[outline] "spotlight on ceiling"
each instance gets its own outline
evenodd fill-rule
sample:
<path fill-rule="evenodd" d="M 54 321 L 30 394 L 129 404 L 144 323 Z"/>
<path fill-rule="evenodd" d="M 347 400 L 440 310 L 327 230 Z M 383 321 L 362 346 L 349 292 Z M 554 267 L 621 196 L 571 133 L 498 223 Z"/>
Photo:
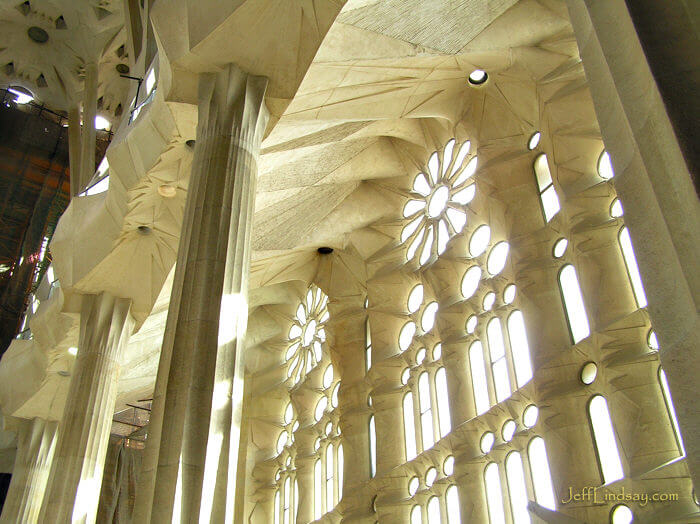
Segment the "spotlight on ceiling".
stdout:
<path fill-rule="evenodd" d="M 158 187 L 158 193 L 163 197 L 167 198 L 171 198 L 175 197 L 177 193 L 177 189 L 173 185 L 163 184 Z"/>
<path fill-rule="evenodd" d="M 78 349 L 77 347 L 71 346 L 73 347 L 69 347 L 67 351 L 68 351 L 69 354 L 74 356 L 77 355 Z"/>
<path fill-rule="evenodd" d="M 487 81 L 488 77 L 487 73 L 480 69 L 476 69 L 470 73 L 468 79 L 470 84 L 475 85 L 479 85 L 483 84 Z"/>
<path fill-rule="evenodd" d="M 48 33 L 43 29 L 37 26 L 33 26 L 28 29 L 27 34 L 31 40 L 37 43 L 44 43 L 48 41 L 49 37 Z"/>
<path fill-rule="evenodd" d="M 8 87 L 8 91 L 14 95 L 15 95 L 15 102 L 18 104 L 26 104 L 34 100 L 32 93 L 28 90 L 22 87 L 18 86 L 14 86 L 9 88 Z"/>
<path fill-rule="evenodd" d="M 110 128 L 111 124 L 106 118 L 98 114 L 95 118 L 95 128 L 98 130 L 107 130 Z"/>
<path fill-rule="evenodd" d="M 325 247 L 319 247 L 317 250 L 319 254 L 324 254 L 322 255 L 330 254 L 333 252 L 333 248 L 323 246 Z"/>

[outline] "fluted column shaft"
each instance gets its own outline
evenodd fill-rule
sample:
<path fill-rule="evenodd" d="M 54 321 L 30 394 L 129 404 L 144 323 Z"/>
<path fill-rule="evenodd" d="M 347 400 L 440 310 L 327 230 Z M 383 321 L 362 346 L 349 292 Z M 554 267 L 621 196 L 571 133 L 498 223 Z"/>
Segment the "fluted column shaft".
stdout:
<path fill-rule="evenodd" d="M 71 197 L 77 195 L 80 191 L 81 151 L 81 139 L 80 116 L 80 111 L 78 105 L 72 105 L 68 111 L 68 129 L 69 151 L 70 183 L 70 189 Z"/>
<path fill-rule="evenodd" d="M 247 323 L 247 299 L 251 230 L 259 149 L 268 118 L 264 102 L 267 79 L 248 75 L 231 64 L 219 73 L 201 75 L 199 89 L 199 116 L 195 152 L 173 290 L 156 385 L 149 435 L 135 515 L 135 521 L 229 522 L 233 521 L 243 385 L 242 351 Z"/>
<path fill-rule="evenodd" d="M 687 453 L 687 461 L 695 486 L 700 479 L 700 407 L 696 401 L 697 377 L 700 373 L 697 336 L 700 326 L 696 301 L 700 293 L 700 274 L 697 270 L 697 262 L 700 257 L 700 206 L 688 169 L 624 0 L 568 0 L 568 6 L 605 145 L 610 155 L 616 175 L 613 181 L 624 209 L 624 218 L 629 230 L 645 288 L 651 320 L 660 342 L 660 358 L 668 379 Z"/>
<path fill-rule="evenodd" d="M 95 172 L 96 131 L 95 126 L 95 120 L 97 108 L 98 68 L 97 63 L 93 62 L 88 62 L 85 66 L 85 74 L 83 108 L 83 124 L 81 137 L 80 168 L 79 174 L 71 172 L 71 182 L 77 179 L 77 185 L 74 194 L 83 191 Z"/>
<path fill-rule="evenodd" d="M 57 422 L 36 418 L 31 420 L 21 420 L 19 429 L 17 451 L 11 482 L 0 519 L 0 523 L 24 523 L 29 524 L 38 522 L 39 514 L 49 474 L 51 463 L 55 450 Z"/>
<path fill-rule="evenodd" d="M 80 319 L 79 351 L 74 365 L 66 403 L 58 431 L 58 438 L 40 518 L 40 522 L 95 522 L 104 465 L 115 404 L 121 359 L 133 327 L 133 319 L 130 314 L 131 299 L 117 298 L 105 292 L 98 295 L 83 295 Z"/>

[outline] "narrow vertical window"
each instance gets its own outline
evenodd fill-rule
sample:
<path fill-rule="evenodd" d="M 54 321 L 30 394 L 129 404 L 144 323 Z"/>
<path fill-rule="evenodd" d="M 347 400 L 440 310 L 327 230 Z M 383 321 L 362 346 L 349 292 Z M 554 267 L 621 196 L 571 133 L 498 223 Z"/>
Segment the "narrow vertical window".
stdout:
<path fill-rule="evenodd" d="M 314 470 L 314 516 L 316 520 L 320 518 L 323 513 L 322 506 L 323 486 L 322 471 L 322 467 L 321 460 L 317 459 L 315 463 Z"/>
<path fill-rule="evenodd" d="M 411 524 L 422 524 L 422 522 L 421 507 L 417 505 L 413 507 L 411 513 Z"/>
<path fill-rule="evenodd" d="M 604 485 L 623 478 L 624 474 L 619 454 L 613 426 L 606 399 L 600 395 L 595 395 L 589 403 L 589 414 L 590 422 L 592 427 L 595 447 L 599 464 L 602 473 Z"/>
<path fill-rule="evenodd" d="M 291 493 L 290 484 L 291 482 L 289 477 L 286 477 L 284 484 L 284 490 L 283 513 L 283 520 L 284 524 L 290 524 L 290 505 Z"/>
<path fill-rule="evenodd" d="M 369 421 L 369 444 L 370 446 L 369 450 L 370 454 L 370 478 L 373 478 L 376 474 L 376 431 L 375 420 L 374 415 L 371 415 Z"/>
<path fill-rule="evenodd" d="M 511 388 L 508 373 L 504 342 L 500 320 L 494 317 L 487 325 L 487 335 L 492 371 L 494 382 L 497 402 L 501 402 L 511 395 Z"/>
<path fill-rule="evenodd" d="M 666 407 L 671 421 L 678 447 L 682 457 L 686 455 L 684 445 L 678 424 L 676 414 L 666 376 L 663 369 L 659 367 L 659 379 Z"/>
<path fill-rule="evenodd" d="M 541 153 L 535 160 L 534 167 L 541 203 L 546 222 L 548 222 L 560 211 L 560 205 L 559 200 L 553 184 L 551 173 L 548 165 L 547 156 Z"/>
<path fill-rule="evenodd" d="M 484 413 L 489 409 L 490 405 L 483 353 L 483 348 L 480 341 L 476 341 L 471 344 L 469 351 L 469 356 L 473 391 L 474 395 L 475 405 L 477 415 Z"/>
<path fill-rule="evenodd" d="M 436 391 L 440 436 L 441 438 L 446 436 L 451 430 L 450 412 L 449 403 L 449 398 L 445 368 L 442 367 L 437 370 L 435 377 Z"/>
<path fill-rule="evenodd" d="M 423 443 L 423 450 L 431 448 L 434 444 L 433 414 L 432 413 L 429 377 L 427 372 L 423 372 L 419 377 L 418 385 L 419 393 L 419 400 L 421 431 Z"/>
<path fill-rule="evenodd" d="M 529 348 L 523 315 L 519 310 L 515 310 L 509 315 L 507 323 L 517 384 L 520 388 L 532 378 L 532 368 Z"/>
<path fill-rule="evenodd" d="M 281 504 L 280 493 L 279 489 L 275 491 L 274 502 L 274 524 L 279 524 L 280 515 L 281 511 L 280 504 Z"/>
<path fill-rule="evenodd" d="M 535 437 L 530 442 L 528 446 L 528 456 L 535 494 L 535 498 L 538 504 L 553 511 L 556 510 L 554 490 L 544 441 L 541 437 Z"/>
<path fill-rule="evenodd" d="M 452 485 L 447 489 L 446 494 L 446 505 L 448 517 L 448 524 L 460 524 L 461 520 L 459 502 L 458 490 L 456 486 Z"/>
<path fill-rule="evenodd" d="M 297 517 L 299 506 L 299 490 L 298 481 L 295 477 L 294 484 L 294 494 L 293 513 L 292 511 L 293 516 L 292 518 L 293 522 L 297 522 Z"/>
<path fill-rule="evenodd" d="M 485 484 L 486 488 L 487 502 L 490 524 L 505 524 L 505 517 L 502 498 L 502 491 L 498 468 L 497 464 L 492 462 L 485 468 Z"/>
<path fill-rule="evenodd" d="M 439 501 L 437 497 L 433 495 L 430 499 L 427 506 L 428 520 L 428 524 L 441 524 L 440 507 Z"/>
<path fill-rule="evenodd" d="M 636 302 L 639 308 L 643 308 L 647 305 L 647 301 L 632 244 L 628 229 L 624 227 L 620 230 L 619 237 L 619 241 L 627 271 L 634 294 Z"/>
<path fill-rule="evenodd" d="M 406 451 L 406 460 L 409 461 L 416 457 L 417 453 L 414 419 L 413 394 L 410 392 L 404 395 L 403 404 L 404 427 Z"/>
<path fill-rule="evenodd" d="M 334 472 L 334 447 L 332 443 L 329 443 L 326 449 L 326 512 L 330 511 L 334 506 L 334 484 L 333 480 Z"/>
<path fill-rule="evenodd" d="M 561 270 L 559 274 L 559 280 L 560 288 L 563 298 L 565 310 L 571 335 L 575 344 L 589 336 L 590 330 L 582 294 L 575 268 L 572 264 L 567 264 Z"/>
<path fill-rule="evenodd" d="M 370 329 L 369 317 L 367 317 L 365 324 L 365 357 L 366 371 L 369 371 L 372 365 L 372 345 Z"/>
<path fill-rule="evenodd" d="M 337 479 L 338 479 L 337 492 L 338 493 L 337 497 L 339 501 L 342 499 L 344 478 L 344 453 L 342 444 L 338 444 L 337 459 L 337 466 L 338 470 Z"/>
<path fill-rule="evenodd" d="M 519 452 L 515 451 L 508 454 L 505 463 L 511 507 L 514 524 L 529 524 L 531 521 L 527 507 L 528 499 L 521 456 Z"/>

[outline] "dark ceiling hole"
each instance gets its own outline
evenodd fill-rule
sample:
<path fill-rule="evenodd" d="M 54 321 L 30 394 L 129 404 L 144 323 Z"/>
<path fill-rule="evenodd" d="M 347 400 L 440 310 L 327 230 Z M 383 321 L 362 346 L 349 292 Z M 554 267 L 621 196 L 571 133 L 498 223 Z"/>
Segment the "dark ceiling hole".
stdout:
<path fill-rule="evenodd" d="M 29 14 L 31 10 L 30 1 L 26 1 L 16 7 L 25 16 Z"/>
<path fill-rule="evenodd" d="M 143 225 L 141 225 L 137 228 L 140 234 L 146 235 L 150 234 L 152 230 L 151 229 L 149 226 Z"/>
<path fill-rule="evenodd" d="M 128 65 L 120 63 L 116 65 L 116 69 L 118 73 L 123 74 L 127 74 L 131 71 Z"/>
<path fill-rule="evenodd" d="M 196 141 L 197 140 L 191 139 L 189 140 L 187 140 L 186 143 L 187 146 L 192 149 L 195 147 Z"/>
<path fill-rule="evenodd" d="M 122 105 L 121 103 L 116 107 L 115 112 L 115 116 L 119 116 L 121 115 L 123 111 Z"/>
<path fill-rule="evenodd" d="M 32 26 L 27 31 L 29 38 L 35 42 L 40 43 L 44 43 L 48 41 L 49 37 L 48 33 L 43 29 L 36 26 Z"/>
<path fill-rule="evenodd" d="M 40 74 L 38 78 L 36 79 L 36 83 L 38 87 L 47 87 L 48 85 L 46 80 L 43 74 Z"/>
<path fill-rule="evenodd" d="M 104 99 L 103 97 L 99 97 L 97 101 L 97 105 L 98 109 L 102 109 L 104 104 Z"/>
<path fill-rule="evenodd" d="M 333 252 L 333 248 L 329 247 L 319 247 L 317 250 L 319 254 L 324 254 L 322 255 L 330 254 Z"/>
<path fill-rule="evenodd" d="M 55 27 L 58 29 L 67 29 L 67 26 L 64 18 L 61 14 L 55 21 Z"/>
<path fill-rule="evenodd" d="M 111 12 L 103 8 L 99 7 L 93 7 L 95 13 L 98 20 L 102 20 L 112 14 Z"/>
<path fill-rule="evenodd" d="M 14 65 L 12 61 L 4 66 L 4 70 L 6 75 L 10 76 L 14 74 Z"/>
<path fill-rule="evenodd" d="M 121 45 L 117 50 L 116 52 L 117 56 L 121 58 L 121 57 L 125 56 L 126 52 L 125 51 L 125 46 L 123 45 Z"/>

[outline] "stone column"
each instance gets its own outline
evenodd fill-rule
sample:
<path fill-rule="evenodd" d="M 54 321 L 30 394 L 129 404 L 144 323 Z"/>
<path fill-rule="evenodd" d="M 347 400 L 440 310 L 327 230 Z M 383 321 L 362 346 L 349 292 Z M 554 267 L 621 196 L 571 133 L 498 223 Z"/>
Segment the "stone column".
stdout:
<path fill-rule="evenodd" d="M 700 295 L 700 274 L 697 270 L 697 262 L 700 258 L 700 205 L 685 161 L 646 59 L 624 0 L 567 0 L 568 6 L 605 145 L 610 154 L 616 175 L 613 182 L 624 208 L 624 219 L 629 229 L 645 288 L 650 316 L 661 346 L 660 358 L 668 379 L 687 453 L 687 461 L 695 486 L 700 480 L 700 407 L 696 400 L 697 378 L 700 373 L 697 334 L 700 329 L 696 300 Z"/>
<path fill-rule="evenodd" d="M 48 421 L 38 418 L 30 420 L 22 420 L 19 427 L 17 453 L 11 481 L 0 519 L 0 523 L 37 523 L 55 448 L 57 423 L 53 421 Z"/>
<path fill-rule="evenodd" d="M 200 76 L 197 139 L 173 290 L 157 378 L 141 485 L 135 512 L 135 521 L 232 522 L 233 518 L 243 386 L 242 350 L 247 322 L 247 294 L 250 257 L 250 240 L 259 149 L 268 118 L 264 97 L 267 79 L 246 74 L 230 64 L 222 72 Z"/>
<path fill-rule="evenodd" d="M 68 114 L 68 127 L 69 149 L 70 183 L 70 187 L 71 197 L 77 195 L 80 191 L 81 151 L 81 139 L 80 116 L 80 111 L 77 105 L 69 107 Z"/>
<path fill-rule="evenodd" d="M 81 138 L 80 167 L 77 186 L 74 194 L 83 191 L 94 174 L 95 168 L 96 134 L 95 121 L 97 106 L 98 68 L 96 62 L 88 62 L 85 67 L 85 73 L 83 107 L 83 124 Z M 73 171 L 71 173 L 71 183 L 75 180 Z"/>
<path fill-rule="evenodd" d="M 120 362 L 133 326 L 133 319 L 130 314 L 131 300 L 115 297 L 105 292 L 98 295 L 83 295 L 80 319 L 79 351 L 74 365 L 66 403 L 59 427 L 59 434 L 40 518 L 40 522 L 94 522 L 98 505 L 103 469 L 116 399 Z"/>

